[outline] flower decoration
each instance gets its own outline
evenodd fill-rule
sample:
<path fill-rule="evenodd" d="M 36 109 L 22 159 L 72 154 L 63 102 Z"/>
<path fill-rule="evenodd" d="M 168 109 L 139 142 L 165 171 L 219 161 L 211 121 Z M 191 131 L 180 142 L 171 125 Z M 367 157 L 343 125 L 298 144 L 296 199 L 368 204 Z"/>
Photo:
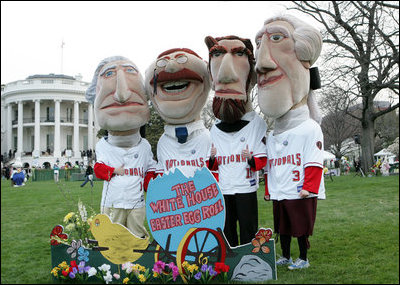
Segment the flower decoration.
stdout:
<path fill-rule="evenodd" d="M 264 229 L 262 228 L 256 233 L 255 237 L 252 241 L 252 246 L 253 244 L 254 248 L 251 252 L 256 253 L 260 251 L 261 250 L 262 252 L 267 254 L 270 253 L 270 248 L 266 245 L 264 245 L 265 243 L 269 241 L 269 240 L 272 236 L 272 230 L 268 228 L 269 229 Z"/>
<path fill-rule="evenodd" d="M 58 225 L 54 227 L 50 235 L 51 241 L 51 245 L 56 245 L 60 244 L 60 240 L 64 240 L 64 241 L 68 239 L 68 234 L 64 233 L 63 232 L 64 229 L 62 225 Z"/>
<path fill-rule="evenodd" d="M 79 261 L 83 261 L 88 262 L 89 260 L 88 255 L 89 257 L 89 251 L 87 250 L 82 246 L 80 248 L 79 246 L 78 253 L 78 259 Z"/>
<path fill-rule="evenodd" d="M 67 249 L 67 253 L 71 255 L 71 258 L 75 259 L 74 258 L 76 257 L 78 250 L 82 245 L 82 241 L 80 240 L 76 241 L 74 239 L 71 243 L 71 246 Z"/>
<path fill-rule="evenodd" d="M 85 281 L 90 277 L 94 275 L 90 273 L 97 270 L 89 266 L 86 266 L 84 261 L 81 261 L 78 266 L 75 260 L 71 260 L 69 266 L 66 261 L 64 261 L 57 266 L 52 269 L 51 272 L 52 275 L 60 280 L 63 280 L 68 282 L 69 284 L 72 280 Z"/>

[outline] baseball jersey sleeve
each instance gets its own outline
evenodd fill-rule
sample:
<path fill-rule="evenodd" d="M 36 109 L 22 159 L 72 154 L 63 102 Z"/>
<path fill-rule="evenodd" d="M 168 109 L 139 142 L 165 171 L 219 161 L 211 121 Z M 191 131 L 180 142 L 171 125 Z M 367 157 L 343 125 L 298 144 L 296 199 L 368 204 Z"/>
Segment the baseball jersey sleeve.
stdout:
<path fill-rule="evenodd" d="M 315 125 L 312 127 L 313 133 L 306 136 L 306 143 L 305 143 L 303 156 L 304 158 L 304 168 L 312 166 L 323 168 L 323 136 L 322 131 L 319 125 L 314 121 L 311 122 Z"/>

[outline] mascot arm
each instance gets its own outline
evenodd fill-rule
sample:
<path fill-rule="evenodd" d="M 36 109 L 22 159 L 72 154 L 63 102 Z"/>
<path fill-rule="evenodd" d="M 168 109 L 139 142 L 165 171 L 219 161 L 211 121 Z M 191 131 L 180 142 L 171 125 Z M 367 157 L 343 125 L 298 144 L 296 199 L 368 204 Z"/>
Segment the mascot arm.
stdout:
<path fill-rule="evenodd" d="M 206 161 L 207 168 L 211 171 L 217 171 L 218 169 L 218 164 L 215 158 L 210 158 L 210 159 Z"/>
<path fill-rule="evenodd" d="M 249 161 L 248 159 L 248 163 L 250 166 L 252 171 L 255 172 L 260 170 L 264 168 L 267 162 L 267 157 L 252 157 Z"/>
<path fill-rule="evenodd" d="M 269 196 L 270 194 L 269 195 L 268 185 L 267 180 L 268 182 L 267 177 L 267 173 L 264 174 L 265 188 L 265 196 Z"/>
<path fill-rule="evenodd" d="M 304 180 L 303 189 L 315 194 L 318 194 L 319 189 L 322 177 L 322 175 L 323 169 L 319 167 L 314 166 L 310 166 L 310 167 L 305 168 Z"/>
<path fill-rule="evenodd" d="M 108 181 L 112 180 L 111 179 L 115 174 L 114 175 L 114 170 L 115 168 L 108 166 L 103 163 L 98 163 L 97 161 L 94 166 L 94 172 L 97 178 Z"/>
<path fill-rule="evenodd" d="M 150 171 L 148 172 L 147 172 L 145 177 L 144 180 L 144 191 L 147 192 L 148 186 L 149 183 L 151 179 L 155 179 L 156 178 L 158 174 L 154 171 Z M 160 174 L 161 176 L 163 175 L 161 174 Z"/>

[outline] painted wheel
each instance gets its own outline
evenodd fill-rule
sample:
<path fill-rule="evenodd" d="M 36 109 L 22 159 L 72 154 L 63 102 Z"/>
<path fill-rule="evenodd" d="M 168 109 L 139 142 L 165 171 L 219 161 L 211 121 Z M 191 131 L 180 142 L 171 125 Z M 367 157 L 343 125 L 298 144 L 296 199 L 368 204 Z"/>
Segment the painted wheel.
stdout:
<path fill-rule="evenodd" d="M 184 261 L 188 261 L 190 263 L 194 263 L 200 267 L 204 264 L 213 264 L 216 262 L 224 262 L 226 255 L 226 247 L 222 235 L 215 230 L 207 228 L 190 228 L 180 242 L 177 252 L 176 261 L 181 276 L 185 283 L 186 283 L 184 276 L 184 269 L 182 265 Z"/>

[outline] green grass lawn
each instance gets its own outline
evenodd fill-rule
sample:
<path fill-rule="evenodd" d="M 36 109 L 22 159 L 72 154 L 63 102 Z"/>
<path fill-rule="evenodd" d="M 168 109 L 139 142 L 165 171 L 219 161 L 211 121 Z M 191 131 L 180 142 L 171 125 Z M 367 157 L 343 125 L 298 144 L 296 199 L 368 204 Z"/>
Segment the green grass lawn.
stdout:
<path fill-rule="evenodd" d="M 317 217 L 314 229 L 314 235 L 310 237 L 311 247 L 308 254 L 311 267 L 305 270 L 292 272 L 285 268 L 278 268 L 278 280 L 266 283 L 281 284 L 302 283 L 306 284 L 325 283 L 365 283 L 370 284 L 399 283 L 399 176 L 362 178 L 350 176 L 334 177 L 334 181 L 326 180 L 327 199 L 318 202 Z M 96 181 L 92 192 L 89 183 L 83 188 L 79 187 L 81 182 L 61 182 L 59 188 L 53 181 L 37 182 L 28 182 L 25 187 L 15 188 L 10 187 L 10 181 L 1 181 L 1 283 L 53 283 L 50 275 L 51 265 L 49 235 L 54 226 L 61 223 L 63 218 L 69 211 L 76 211 L 79 198 L 86 206 L 92 206 L 97 212 L 100 205 L 102 182 Z M 259 202 L 259 227 L 273 227 L 272 203 L 263 201 L 264 184 L 258 190 Z M 292 258 L 297 258 L 299 254 L 297 240 L 292 239 Z M 281 253 L 280 245 L 276 244 L 277 255 Z"/>

